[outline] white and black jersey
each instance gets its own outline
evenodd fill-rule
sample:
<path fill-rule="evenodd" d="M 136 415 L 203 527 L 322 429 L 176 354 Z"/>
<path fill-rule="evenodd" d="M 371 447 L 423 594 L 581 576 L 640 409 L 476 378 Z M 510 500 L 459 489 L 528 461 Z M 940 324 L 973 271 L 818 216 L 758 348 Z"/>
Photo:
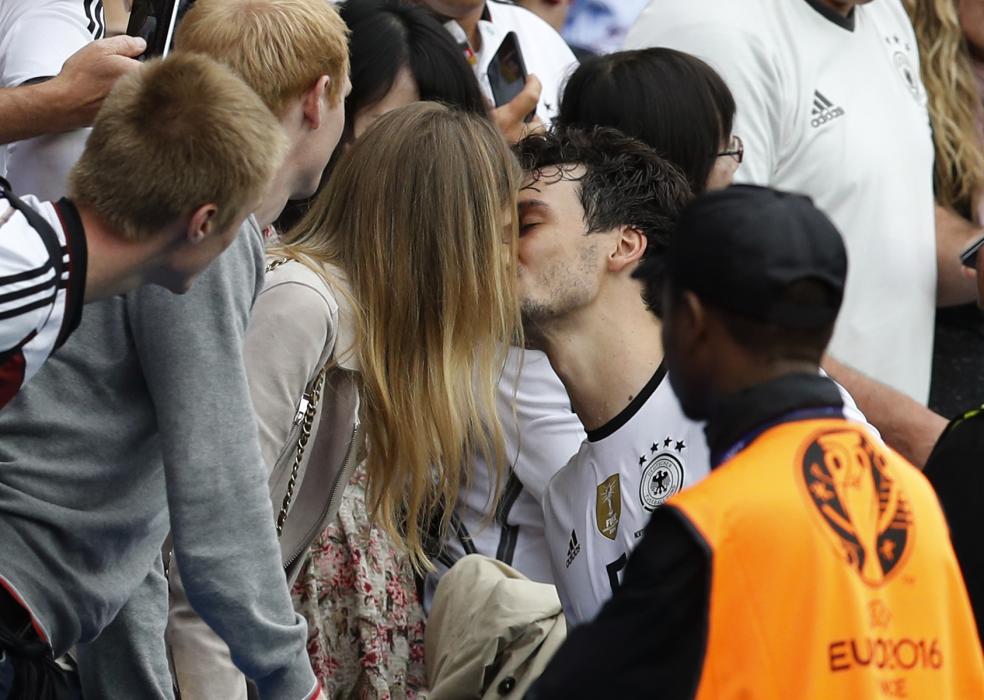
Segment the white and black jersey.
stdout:
<path fill-rule="evenodd" d="M 652 512 L 678 491 L 701 480 L 709 473 L 709 456 L 702 424 L 688 419 L 683 413 L 662 365 L 643 389 L 622 412 L 598 430 L 589 431 L 576 456 L 549 482 L 543 502 L 547 540 L 556 584 L 569 626 L 590 621 L 618 586 L 627 560 L 643 533 Z"/>
<path fill-rule="evenodd" d="M 84 298 L 86 271 L 86 247 L 83 229 L 75 207 L 65 199 L 57 203 L 42 202 L 30 195 L 16 201 L 0 193 L 0 408 L 5 405 L 42 365 L 54 349 L 64 342 L 80 321 Z"/>
<path fill-rule="evenodd" d="M 817 0 L 652 0 L 628 35 L 625 48 L 668 47 L 701 57 L 721 74 L 738 104 L 733 130 L 744 142 L 744 161 L 734 177 L 737 181 L 805 193 L 830 217 L 844 237 L 850 263 L 844 297 L 829 350 L 836 359 L 925 403 L 929 394 L 937 283 L 933 182 L 933 145 L 916 39 L 901 0 L 887 0 L 855 5 L 847 18 Z"/>
<path fill-rule="evenodd" d="M 479 553 L 507 563 L 534 581 L 552 584 L 553 578 L 544 532 L 544 521 L 541 502 L 547 483 L 577 451 L 585 435 L 581 422 L 573 412 L 567 392 L 544 354 L 540 351 L 511 348 L 497 391 L 497 410 L 502 425 L 510 468 L 502 485 L 502 496 L 492 513 L 493 489 L 486 461 L 479 455 L 475 455 L 470 482 L 460 492 L 454 515 L 454 532 L 434 561 L 436 571 L 428 575 L 424 589 L 424 605 L 428 609 L 439 577 L 464 554 Z"/>
<path fill-rule="evenodd" d="M 13 87 L 44 80 L 58 74 L 69 57 L 90 42 L 105 35 L 103 0 L 11 0 L 0 2 L 0 87 Z M 89 128 L 60 134 L 43 136 L 0 146 L 0 176 L 6 176 L 18 192 L 31 192 L 43 200 L 56 200 L 65 194 L 67 174 L 82 153 Z"/>

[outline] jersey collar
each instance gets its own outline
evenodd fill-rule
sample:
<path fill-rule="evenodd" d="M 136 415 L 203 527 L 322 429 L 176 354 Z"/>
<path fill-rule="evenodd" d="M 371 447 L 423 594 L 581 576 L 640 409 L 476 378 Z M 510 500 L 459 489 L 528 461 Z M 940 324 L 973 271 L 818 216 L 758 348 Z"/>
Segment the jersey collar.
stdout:
<path fill-rule="evenodd" d="M 851 12 L 845 17 L 834 10 L 819 0 L 805 0 L 810 6 L 825 18 L 831 22 L 848 31 L 853 32 L 856 24 L 856 19 L 857 7 L 852 8 Z"/>
<path fill-rule="evenodd" d="M 610 436 L 623 426 L 642 408 L 664 379 L 666 374 L 665 364 L 661 362 L 655 373 L 642 389 L 622 411 L 602 426 L 586 433 L 589 442 L 597 442 Z"/>

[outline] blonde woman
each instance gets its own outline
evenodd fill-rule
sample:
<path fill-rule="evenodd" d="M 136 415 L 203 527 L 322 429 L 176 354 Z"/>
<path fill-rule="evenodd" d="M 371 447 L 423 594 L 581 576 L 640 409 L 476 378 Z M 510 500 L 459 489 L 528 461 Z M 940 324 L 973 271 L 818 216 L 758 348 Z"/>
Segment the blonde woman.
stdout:
<path fill-rule="evenodd" d="M 270 250 L 270 272 L 253 310 L 247 342 L 247 368 L 265 458 L 277 467 L 270 484 L 288 574 L 298 578 L 295 603 L 309 620 L 312 662 L 328 697 L 411 697 L 423 684 L 423 616 L 416 598 L 412 567 L 428 567 L 422 537 L 433 518 L 448 522 L 439 504 L 454 501 L 474 450 L 486 452 L 494 465 L 503 463 L 500 426 L 482 417 L 494 416 L 495 387 L 508 345 L 520 339 L 513 269 L 518 166 L 490 120 L 432 103 L 416 103 L 381 116 L 340 160 L 329 182 L 283 245 Z M 195 667 L 196 697 L 231 697 L 213 661 L 202 661 Z M 308 424 L 311 431 L 300 456 L 295 435 Z M 313 546 L 309 559 L 299 556 L 333 520 L 332 529 Z M 357 460 L 363 457 L 362 467 L 340 498 Z"/>
<path fill-rule="evenodd" d="M 918 40 L 923 83 L 926 89 L 934 136 L 937 227 L 967 241 L 980 234 L 984 223 L 984 124 L 982 106 L 984 91 L 984 4 L 979 0 L 905 0 Z M 984 349 L 984 317 L 974 303 L 938 309 L 930 407 L 947 417 L 953 417 L 971 405 L 978 405 L 984 395 L 984 372 L 979 361 Z M 972 292 L 973 282 L 969 278 L 967 283 Z M 952 250 L 942 253 L 953 258 Z"/>

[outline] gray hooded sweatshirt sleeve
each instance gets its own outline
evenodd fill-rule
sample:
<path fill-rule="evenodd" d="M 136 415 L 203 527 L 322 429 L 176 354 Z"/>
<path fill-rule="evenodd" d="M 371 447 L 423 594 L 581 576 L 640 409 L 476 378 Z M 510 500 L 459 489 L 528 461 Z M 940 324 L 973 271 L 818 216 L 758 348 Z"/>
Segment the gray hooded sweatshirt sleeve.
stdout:
<path fill-rule="evenodd" d="M 0 577 L 29 604 L 58 653 L 79 642 L 89 642 L 106 629 L 150 573 L 169 525 L 190 602 L 227 643 L 237 666 L 255 682 L 262 697 L 288 700 L 309 698 L 318 688 L 306 652 L 306 624 L 293 610 L 285 580 L 241 352 L 251 304 L 262 283 L 263 250 L 261 233 L 251 220 L 232 245 L 197 281 L 189 293 L 177 296 L 155 286 L 88 307 L 77 333 L 0 416 L 0 475 Z M 94 648 L 137 664 L 145 649 L 160 648 L 159 624 L 139 624 L 141 611 L 130 605 L 122 619 L 136 621 Z M 154 689 L 117 688 L 128 697 L 153 697 Z M 103 678 L 102 686 L 113 688 L 113 678 Z"/>

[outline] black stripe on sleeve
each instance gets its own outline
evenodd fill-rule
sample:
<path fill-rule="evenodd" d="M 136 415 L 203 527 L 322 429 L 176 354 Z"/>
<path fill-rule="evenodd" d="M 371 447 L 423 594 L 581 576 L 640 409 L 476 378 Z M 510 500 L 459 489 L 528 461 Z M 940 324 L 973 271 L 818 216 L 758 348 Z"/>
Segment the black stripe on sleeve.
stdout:
<path fill-rule="evenodd" d="M 88 20 L 87 31 L 95 37 L 94 31 L 96 27 L 96 23 L 93 14 L 93 0 L 84 0 L 84 10 L 85 18 Z"/>
<path fill-rule="evenodd" d="M 36 301 L 26 305 L 0 312 L 0 320 L 5 320 L 19 316 L 30 312 L 42 307 L 49 306 L 53 303 L 57 296 L 57 289 L 54 293 L 45 298 Z"/>
<path fill-rule="evenodd" d="M 0 277 L 0 287 L 7 285 L 21 282 L 35 278 L 43 275 L 52 269 L 54 263 L 49 258 L 44 264 L 36 268 L 11 275 Z"/>
<path fill-rule="evenodd" d="M 98 25 L 98 28 L 94 39 L 100 39 L 105 37 L 106 33 L 104 7 L 103 0 L 97 0 L 94 13 L 94 18 Z"/>
<path fill-rule="evenodd" d="M 0 304 L 6 304 L 13 301 L 35 295 L 54 287 L 60 287 L 61 283 L 53 277 L 47 281 L 4 294 L 0 294 Z"/>
<path fill-rule="evenodd" d="M 510 470 L 506 485 L 502 497 L 496 510 L 495 520 L 501 527 L 500 539 L 496 556 L 498 560 L 511 565 L 513 560 L 519 532 L 519 526 L 507 524 L 509 515 L 523 489 L 523 485 L 514 471 Z"/>

